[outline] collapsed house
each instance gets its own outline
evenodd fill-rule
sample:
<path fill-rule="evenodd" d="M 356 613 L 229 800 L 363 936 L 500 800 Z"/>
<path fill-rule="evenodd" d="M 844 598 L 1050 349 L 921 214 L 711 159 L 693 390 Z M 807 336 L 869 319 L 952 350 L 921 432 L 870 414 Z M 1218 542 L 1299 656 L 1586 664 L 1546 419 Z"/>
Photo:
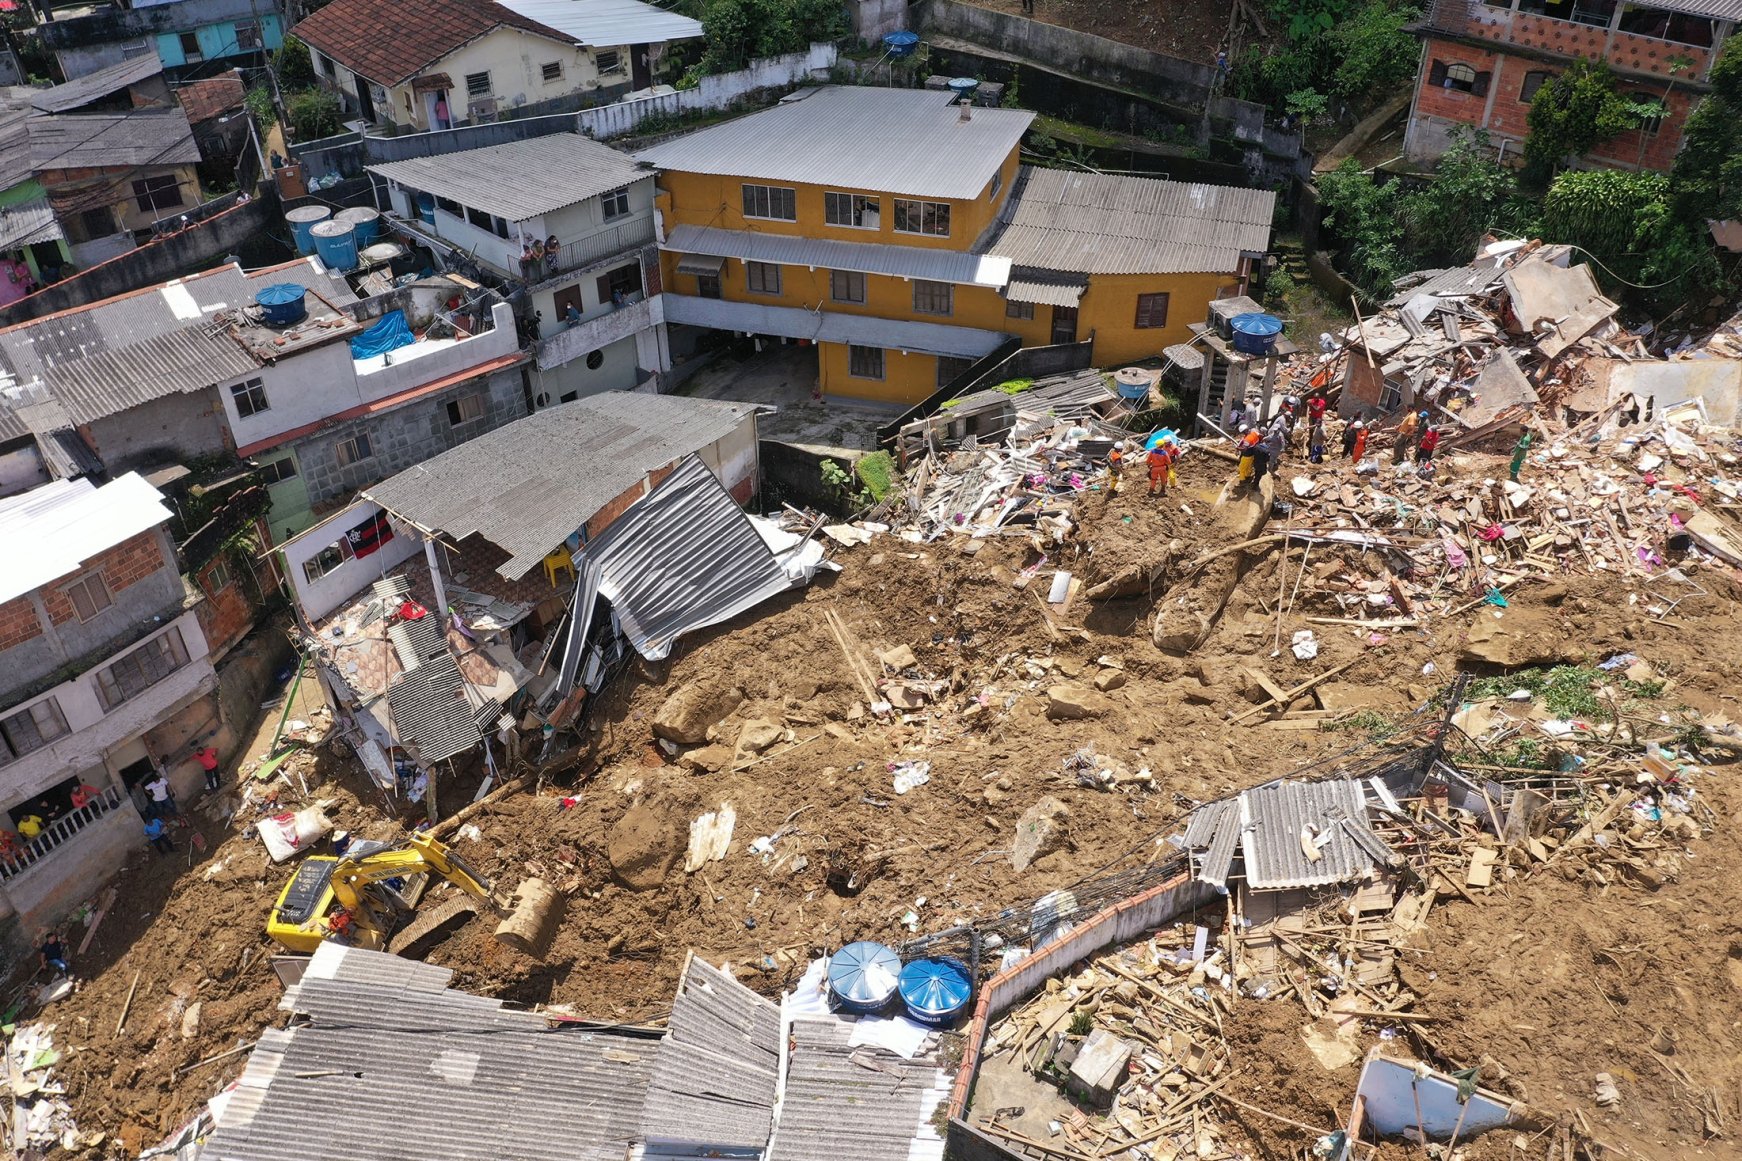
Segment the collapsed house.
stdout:
<path fill-rule="evenodd" d="M 569 636 L 555 631 L 567 614 L 575 580 L 574 552 L 588 544 L 642 544 L 639 532 L 610 533 L 622 521 L 631 530 L 663 504 L 655 495 L 675 478 L 694 496 L 712 491 L 714 501 L 688 529 L 700 539 L 747 521 L 733 499 L 754 494 L 757 474 L 756 411 L 750 406 L 635 393 L 606 393 L 539 412 L 444 453 L 365 490 L 355 503 L 282 546 L 292 593 L 325 689 L 365 767 L 384 790 L 478 746 L 491 734 L 515 757 L 521 729 L 542 729 L 557 698 L 557 675 L 575 662 L 555 649 Z M 497 760 L 485 744 L 486 765 Z"/>

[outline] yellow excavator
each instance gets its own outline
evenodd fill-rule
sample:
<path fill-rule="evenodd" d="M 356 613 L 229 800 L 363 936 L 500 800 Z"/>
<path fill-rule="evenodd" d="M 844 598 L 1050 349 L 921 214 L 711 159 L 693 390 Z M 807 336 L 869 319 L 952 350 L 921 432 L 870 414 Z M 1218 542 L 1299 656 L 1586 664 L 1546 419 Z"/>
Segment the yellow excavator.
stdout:
<path fill-rule="evenodd" d="M 267 922 L 267 934 L 292 952 L 313 953 L 325 939 L 382 951 L 401 950 L 410 942 L 402 930 L 430 876 L 439 876 L 460 889 L 465 897 L 455 902 L 468 911 L 484 906 L 502 919 L 495 933 L 497 940 L 536 958 L 542 958 L 562 918 L 564 896 L 540 879 L 525 879 L 510 901 L 497 896 L 488 880 L 474 870 L 462 857 L 434 838 L 415 833 L 401 846 L 343 856 L 307 856 L 279 897 Z M 456 909 L 426 919 L 445 920 L 461 913 Z M 421 917 L 412 927 L 432 927 Z"/>

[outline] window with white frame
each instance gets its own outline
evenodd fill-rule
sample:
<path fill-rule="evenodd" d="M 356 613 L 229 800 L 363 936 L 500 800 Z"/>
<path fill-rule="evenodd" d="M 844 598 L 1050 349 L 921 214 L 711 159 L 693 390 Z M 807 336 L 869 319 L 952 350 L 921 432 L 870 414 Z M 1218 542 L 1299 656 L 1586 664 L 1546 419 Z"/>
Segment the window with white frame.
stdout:
<path fill-rule="evenodd" d="M 746 277 L 747 289 L 753 293 L 778 296 L 781 292 L 781 270 L 780 265 L 753 261 L 746 261 Z"/>
<path fill-rule="evenodd" d="M 335 459 L 339 467 L 351 466 L 374 455 L 370 439 L 367 434 L 360 433 L 352 438 L 340 441 L 335 446 Z"/>
<path fill-rule="evenodd" d="M 611 221 L 628 214 L 630 210 L 629 188 L 625 186 L 600 194 L 600 202 L 604 221 Z"/>
<path fill-rule="evenodd" d="M 240 383 L 231 385 L 230 392 L 239 417 L 247 418 L 270 409 L 264 389 L 262 378 L 253 378 Z"/>
<path fill-rule="evenodd" d="M 489 70 L 465 75 L 464 82 L 468 98 L 482 98 L 489 97 L 492 93 L 491 75 Z"/>
<path fill-rule="evenodd" d="M 885 375 L 884 349 L 880 348 L 855 345 L 849 345 L 849 365 L 848 372 L 851 377 L 869 379 L 882 380 Z"/>
<path fill-rule="evenodd" d="M 88 621 L 111 606 L 112 600 L 107 587 L 100 574 L 91 571 L 63 588 L 81 622 Z"/>
<path fill-rule="evenodd" d="M 742 188 L 743 215 L 747 218 L 757 218 L 775 220 L 796 221 L 796 199 L 795 190 L 791 188 L 744 184 Z"/>
<path fill-rule="evenodd" d="M 107 667 L 97 671 L 98 694 L 106 710 L 111 710 L 156 684 L 187 663 L 188 655 L 179 629 L 172 627 Z"/>
<path fill-rule="evenodd" d="M 946 283 L 915 279 L 912 284 L 913 298 L 913 308 L 916 313 L 947 316 L 953 312 L 953 285 Z"/>
<path fill-rule="evenodd" d="M 204 576 L 202 586 L 209 595 L 215 595 L 222 591 L 230 585 L 232 578 L 227 565 L 224 561 L 220 560 L 210 565 Z"/>
<path fill-rule="evenodd" d="M 857 194 L 830 191 L 825 193 L 825 220 L 827 224 L 844 227 L 876 230 L 880 225 L 880 199 Z"/>
<path fill-rule="evenodd" d="M 55 698 L 51 695 L 22 710 L 0 720 L 0 734 L 10 755 L 20 757 L 39 749 L 68 732 L 68 726 Z"/>
<path fill-rule="evenodd" d="M 342 535 L 338 540 L 324 547 L 312 557 L 303 563 L 305 578 L 312 584 L 355 557 L 348 538 Z"/>
<path fill-rule="evenodd" d="M 894 199 L 894 229 L 899 232 L 941 237 L 948 237 L 950 233 L 950 215 L 951 207 L 949 203 L 906 199 Z"/>
<path fill-rule="evenodd" d="M 996 199 L 1002 187 L 1002 172 L 995 172 L 990 184 L 988 194 L 988 200 Z"/>

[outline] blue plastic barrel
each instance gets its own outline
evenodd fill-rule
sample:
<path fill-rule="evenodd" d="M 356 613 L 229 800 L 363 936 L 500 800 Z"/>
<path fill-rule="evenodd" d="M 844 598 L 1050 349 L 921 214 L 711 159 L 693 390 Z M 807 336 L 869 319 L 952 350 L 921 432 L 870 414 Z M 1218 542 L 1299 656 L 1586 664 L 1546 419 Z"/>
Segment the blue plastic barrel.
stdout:
<path fill-rule="evenodd" d="M 427 224 L 433 225 L 435 221 L 435 212 L 436 204 L 434 195 L 426 193 L 418 193 L 416 199 L 418 217 Z"/>
<path fill-rule="evenodd" d="M 291 226 L 294 242 L 299 254 L 306 255 L 315 252 L 311 232 L 313 227 L 331 217 L 331 211 L 327 206 L 310 205 L 295 208 L 285 212 L 285 220 Z"/>
<path fill-rule="evenodd" d="M 911 961 L 902 968 L 899 978 L 899 993 L 910 1018 L 917 1022 L 940 1027 L 950 1024 L 963 1012 L 972 996 L 973 984 L 968 966 L 953 957 L 930 957 Z"/>
<path fill-rule="evenodd" d="M 1269 354 L 1276 339 L 1283 329 L 1283 322 L 1274 316 L 1258 313 L 1244 313 L 1233 317 L 1230 323 L 1235 350 L 1246 354 Z"/>
<path fill-rule="evenodd" d="M 358 264 L 358 255 L 353 228 L 350 224 L 329 220 L 315 225 L 311 231 L 317 256 L 326 267 L 332 270 L 345 271 L 354 269 Z"/>
<path fill-rule="evenodd" d="M 333 216 L 333 221 L 349 224 L 353 227 L 355 244 L 359 251 L 368 247 L 378 238 L 380 226 L 380 214 L 376 209 L 365 207 L 343 209 Z"/>
<path fill-rule="evenodd" d="M 830 958 L 827 971 L 830 992 L 838 1009 L 853 1014 L 870 1014 L 884 1010 L 896 995 L 902 968 L 899 955 L 887 946 L 871 941 L 859 941 L 844 946 Z"/>

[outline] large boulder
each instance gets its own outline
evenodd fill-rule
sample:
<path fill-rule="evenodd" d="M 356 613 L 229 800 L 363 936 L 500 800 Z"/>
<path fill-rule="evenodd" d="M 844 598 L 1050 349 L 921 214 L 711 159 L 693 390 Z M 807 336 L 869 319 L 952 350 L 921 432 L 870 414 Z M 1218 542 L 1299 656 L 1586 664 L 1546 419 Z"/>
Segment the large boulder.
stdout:
<path fill-rule="evenodd" d="M 1540 608 L 1510 608 L 1505 610 L 1485 609 L 1471 628 L 1464 642 L 1462 654 L 1464 660 L 1483 662 L 1509 668 L 1558 663 L 1578 660 L 1578 639 L 1559 627 L 1557 614 L 1552 610 Z"/>
<path fill-rule="evenodd" d="M 1047 688 L 1047 716 L 1054 720 L 1080 720 L 1100 717 L 1112 708 L 1110 700 L 1103 694 L 1078 683 L 1064 683 Z"/>
<path fill-rule="evenodd" d="M 732 686 L 720 687 L 692 684 L 686 684 L 670 694 L 655 713 L 652 723 L 653 733 L 681 745 L 697 745 L 707 741 L 710 728 L 732 713 L 744 700 L 743 690 Z"/>
<path fill-rule="evenodd" d="M 1039 800 L 1024 813 L 1018 821 L 1011 856 L 1012 867 L 1018 872 L 1024 871 L 1037 860 L 1056 851 L 1068 849 L 1070 845 L 1066 827 L 1070 810 L 1061 802 L 1050 795 Z"/>
<path fill-rule="evenodd" d="M 634 891 L 651 890 L 660 887 L 682 857 L 687 846 L 686 821 L 682 813 L 674 810 L 663 810 L 644 802 L 636 802 L 608 831 L 606 852 L 614 877 L 624 886 Z"/>

